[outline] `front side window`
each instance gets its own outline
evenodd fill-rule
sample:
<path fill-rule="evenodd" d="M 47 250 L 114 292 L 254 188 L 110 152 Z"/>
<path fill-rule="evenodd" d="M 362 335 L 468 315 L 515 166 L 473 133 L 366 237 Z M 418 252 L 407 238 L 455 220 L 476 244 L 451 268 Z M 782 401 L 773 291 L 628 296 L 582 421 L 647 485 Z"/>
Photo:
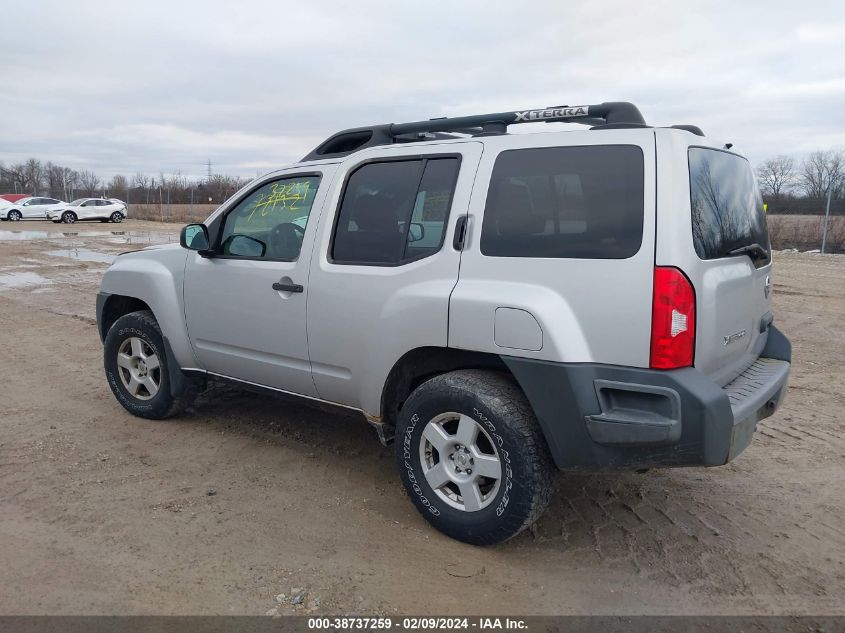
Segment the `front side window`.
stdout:
<path fill-rule="evenodd" d="M 622 259 L 635 255 L 642 244 L 644 209 L 644 160 L 642 151 L 638 146 L 608 145 L 541 148 L 503 151 L 497 158 L 491 178 L 482 226 L 481 251 L 486 256 L 509 257 Z"/>
<path fill-rule="evenodd" d="M 458 173 L 459 161 L 456 157 L 368 163 L 357 169 L 348 179 L 339 211 L 331 252 L 332 262 L 346 264 L 398 265 L 426 257 L 439 251 L 443 242 L 445 230 Z"/>
<path fill-rule="evenodd" d="M 735 154 L 718 150 L 693 147 L 688 150 L 693 240 L 696 252 L 700 258 L 706 260 L 726 257 L 734 249 L 756 243 L 769 250 L 769 239 L 763 201 L 750 166 L 747 160 Z M 770 263 L 770 256 L 754 259 L 755 266 L 759 268 Z"/>
<path fill-rule="evenodd" d="M 270 259 L 293 261 L 298 258 L 313 203 L 320 181 L 319 175 L 307 175 L 268 182 L 252 192 L 234 207 L 226 216 L 220 240 L 220 252 L 222 256 Z"/>

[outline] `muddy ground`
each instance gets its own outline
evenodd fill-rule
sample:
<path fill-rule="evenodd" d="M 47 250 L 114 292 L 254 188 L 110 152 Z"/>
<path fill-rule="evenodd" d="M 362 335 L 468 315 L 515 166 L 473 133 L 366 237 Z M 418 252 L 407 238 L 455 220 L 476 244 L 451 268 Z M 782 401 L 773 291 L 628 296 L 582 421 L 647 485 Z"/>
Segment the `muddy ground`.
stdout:
<path fill-rule="evenodd" d="M 269 609 L 282 613 L 596 613 L 845 614 L 845 387 L 845 256 L 782 254 L 775 258 L 775 322 L 793 339 L 794 361 L 790 391 L 782 411 L 763 422 L 749 449 L 731 465 L 713 469 L 683 469 L 636 474 L 559 477 L 552 506 L 535 528 L 503 546 L 481 549 L 455 542 L 432 530 L 416 512 L 401 488 L 390 454 L 361 419 L 216 386 L 186 416 L 160 423 L 131 417 L 114 400 L 103 377 L 100 345 L 94 321 L 94 295 L 111 255 L 147 244 L 176 240 L 177 226 L 130 220 L 121 225 L 78 224 L 70 228 L 43 222 L 0 224 L 0 613 L 265 614 Z M 303 591 L 302 605 L 291 605 L 291 595 Z"/>

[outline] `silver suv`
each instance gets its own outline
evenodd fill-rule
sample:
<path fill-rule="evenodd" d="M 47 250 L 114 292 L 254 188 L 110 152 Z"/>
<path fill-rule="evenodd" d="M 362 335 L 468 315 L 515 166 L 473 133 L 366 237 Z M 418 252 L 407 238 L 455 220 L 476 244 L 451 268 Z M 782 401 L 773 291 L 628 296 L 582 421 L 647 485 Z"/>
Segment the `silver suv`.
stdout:
<path fill-rule="evenodd" d="M 503 542 L 534 522 L 549 502 L 555 469 L 586 471 L 725 464 L 749 445 L 758 421 L 774 413 L 784 394 L 791 361 L 790 343 L 772 323 L 769 240 L 761 198 L 748 162 L 724 144 L 707 140 L 696 126 L 650 127 L 631 103 L 603 103 L 348 129 L 329 138 L 300 162 L 251 182 L 202 223 L 184 227 L 180 245 L 157 246 L 118 257 L 103 278 L 96 306 L 107 379 L 118 401 L 134 415 L 163 419 L 184 409 L 209 376 L 265 391 L 293 394 L 361 411 L 386 445 L 394 440 L 399 473 L 412 502 L 431 524 L 450 536 L 476 545 Z M 553 121 L 586 123 L 591 129 L 508 135 L 509 125 Z"/>

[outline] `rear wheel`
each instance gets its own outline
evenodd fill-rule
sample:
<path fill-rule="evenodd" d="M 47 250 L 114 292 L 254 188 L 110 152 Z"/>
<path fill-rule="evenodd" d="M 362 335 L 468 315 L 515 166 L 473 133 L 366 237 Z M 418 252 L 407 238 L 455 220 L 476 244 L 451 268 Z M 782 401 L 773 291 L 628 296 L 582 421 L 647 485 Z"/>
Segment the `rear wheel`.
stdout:
<path fill-rule="evenodd" d="M 460 370 L 430 379 L 415 390 L 403 406 L 397 426 L 396 455 L 403 484 L 416 507 L 432 525 L 449 536 L 473 544 L 495 544 L 511 538 L 534 522 L 543 512 L 551 497 L 554 469 L 549 451 L 529 404 L 518 386 L 507 376 L 492 371 Z"/>
<path fill-rule="evenodd" d="M 61 219 L 62 222 L 68 224 L 72 224 L 76 222 L 77 218 L 76 214 L 70 211 L 67 211 L 62 214 Z"/>
<path fill-rule="evenodd" d="M 181 396 L 174 397 L 171 392 L 169 365 L 172 361 L 166 354 L 163 337 L 159 326 L 151 311 L 140 311 L 124 315 L 113 324 L 107 333 L 104 345 L 104 366 L 108 383 L 120 404 L 132 414 L 145 418 L 160 419 L 175 415 L 188 406 L 196 395 L 192 382 Z"/>
<path fill-rule="evenodd" d="M 112 213 L 110 217 L 110 221 L 114 223 L 119 223 L 123 221 L 123 215 L 118 211 L 116 211 Z"/>
<path fill-rule="evenodd" d="M 13 221 L 20 221 L 22 218 L 22 214 L 19 212 L 21 211 L 14 210 L 10 211 L 9 211 L 7 216 L 8 220 Z"/>

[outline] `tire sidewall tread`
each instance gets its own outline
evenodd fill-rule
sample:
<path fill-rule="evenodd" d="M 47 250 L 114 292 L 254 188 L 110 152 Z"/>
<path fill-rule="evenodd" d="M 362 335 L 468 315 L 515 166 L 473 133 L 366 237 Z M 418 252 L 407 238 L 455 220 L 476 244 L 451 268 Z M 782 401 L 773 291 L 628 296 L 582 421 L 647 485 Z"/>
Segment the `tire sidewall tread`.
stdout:
<path fill-rule="evenodd" d="M 104 367 L 108 384 L 119 403 L 129 412 L 137 416 L 152 419 L 163 419 L 176 414 L 189 405 L 196 393 L 194 389 L 190 388 L 178 398 L 174 398 L 170 389 L 169 360 L 165 350 L 164 339 L 159 325 L 150 311 L 140 311 L 127 314 L 116 320 L 107 333 L 104 344 Z M 139 337 L 157 354 L 161 369 L 161 377 L 158 394 L 149 400 L 140 400 L 131 396 L 124 386 L 120 378 L 117 366 L 117 353 L 124 341 L 130 337 Z"/>
<path fill-rule="evenodd" d="M 402 408 L 396 431 L 396 457 L 402 480 L 413 503 L 428 521 L 451 538 L 478 545 L 495 544 L 512 538 L 536 520 L 544 510 L 551 497 L 554 474 L 551 457 L 532 410 L 523 393 L 509 377 L 499 372 L 479 370 L 458 370 L 429 379 L 414 391 Z M 502 465 L 503 477 L 495 500 L 482 510 L 470 513 L 453 508 L 438 497 L 425 480 L 419 456 L 420 437 L 426 424 L 437 415 L 449 411 L 470 415 L 484 427 L 496 446 Z"/>

